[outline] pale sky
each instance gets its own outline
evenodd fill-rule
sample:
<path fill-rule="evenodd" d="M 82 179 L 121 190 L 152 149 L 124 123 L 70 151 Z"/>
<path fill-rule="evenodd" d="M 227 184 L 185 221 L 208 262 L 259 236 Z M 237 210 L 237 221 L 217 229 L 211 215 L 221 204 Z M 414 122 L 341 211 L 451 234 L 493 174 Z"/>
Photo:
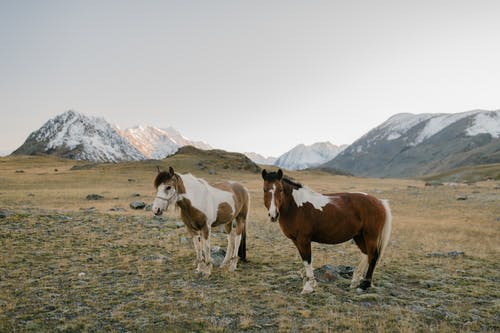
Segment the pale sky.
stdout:
<path fill-rule="evenodd" d="M 99 116 L 123 128 L 136 125 L 173 126 L 188 138 L 205 141 L 214 147 L 239 152 L 253 151 L 266 155 L 278 156 L 300 143 L 310 144 L 320 141 L 330 141 L 335 144 L 349 144 L 396 113 L 454 113 L 477 109 L 500 110 L 500 0 L 403 1 L 333 1 L 256 1 L 150 1 L 0 0 L 0 152 L 11 151 L 20 146 L 31 132 L 39 128 L 50 118 L 70 109 L 89 115 Z"/>

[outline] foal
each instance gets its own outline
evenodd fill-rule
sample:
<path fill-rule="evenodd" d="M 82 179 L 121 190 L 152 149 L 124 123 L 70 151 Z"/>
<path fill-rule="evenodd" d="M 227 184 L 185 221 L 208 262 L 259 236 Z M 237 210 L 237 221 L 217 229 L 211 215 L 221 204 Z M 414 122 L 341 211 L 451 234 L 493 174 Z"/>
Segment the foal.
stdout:
<path fill-rule="evenodd" d="M 246 223 L 249 210 L 249 194 L 246 188 L 237 182 L 221 182 L 211 186 L 205 180 L 197 178 L 190 174 L 177 174 L 171 166 L 168 172 L 158 170 L 159 172 L 154 181 L 154 185 L 157 191 L 152 210 L 155 215 L 159 216 L 168 208 L 169 204 L 175 204 L 181 210 L 181 218 L 192 237 L 196 254 L 197 272 L 209 278 L 212 268 L 212 263 L 210 241 L 211 228 L 222 224 L 228 234 L 228 243 L 226 255 L 220 267 L 229 266 L 229 271 L 235 271 L 239 257 L 246 262 Z"/>
<path fill-rule="evenodd" d="M 283 233 L 292 240 L 299 252 L 304 264 L 306 272 L 306 281 L 301 293 L 308 293 L 313 292 L 316 282 L 313 274 L 311 248 L 311 242 L 330 244 L 337 244 L 353 239 L 356 244 L 362 252 L 362 259 L 351 280 L 351 286 L 366 290 L 372 285 L 372 277 L 376 264 L 381 257 L 389 241 L 392 221 L 391 212 L 388 202 L 363 193 L 340 193 L 324 195 L 311 190 L 283 175 L 282 169 L 275 172 L 262 171 L 264 198 L 264 203 L 268 211 L 268 215 L 272 222 L 278 221 Z"/>

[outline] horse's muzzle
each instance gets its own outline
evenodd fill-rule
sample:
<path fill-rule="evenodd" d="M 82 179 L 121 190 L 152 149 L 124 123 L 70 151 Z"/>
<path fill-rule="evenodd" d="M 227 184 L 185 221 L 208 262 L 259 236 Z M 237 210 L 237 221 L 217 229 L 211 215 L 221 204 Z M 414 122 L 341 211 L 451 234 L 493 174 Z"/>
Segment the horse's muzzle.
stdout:
<path fill-rule="evenodd" d="M 157 216 L 161 216 L 163 212 L 162 209 L 158 208 L 154 211 L 154 215 Z"/>
<path fill-rule="evenodd" d="M 275 222 L 279 220 L 279 218 L 280 214 L 278 212 L 275 216 L 271 216 L 271 214 L 268 214 L 270 218 L 271 222 Z"/>

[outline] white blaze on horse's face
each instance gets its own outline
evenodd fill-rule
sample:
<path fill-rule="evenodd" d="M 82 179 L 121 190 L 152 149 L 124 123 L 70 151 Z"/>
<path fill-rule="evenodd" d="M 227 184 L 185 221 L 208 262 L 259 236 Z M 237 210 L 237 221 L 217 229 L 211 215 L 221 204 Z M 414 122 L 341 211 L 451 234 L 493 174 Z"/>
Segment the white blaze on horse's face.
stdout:
<path fill-rule="evenodd" d="M 280 216 L 279 210 L 281 205 L 283 189 L 280 182 L 274 182 L 272 183 L 265 184 L 264 189 L 264 203 L 268 211 L 268 215 L 271 221 L 276 222 L 279 218 L 279 214 Z"/>
<path fill-rule="evenodd" d="M 176 192 L 175 187 L 167 183 L 162 183 L 164 184 L 159 185 L 157 189 L 157 194 L 153 203 L 152 210 L 154 214 L 158 216 L 162 215 L 163 211 L 167 210 L 170 203 L 176 196 Z"/>

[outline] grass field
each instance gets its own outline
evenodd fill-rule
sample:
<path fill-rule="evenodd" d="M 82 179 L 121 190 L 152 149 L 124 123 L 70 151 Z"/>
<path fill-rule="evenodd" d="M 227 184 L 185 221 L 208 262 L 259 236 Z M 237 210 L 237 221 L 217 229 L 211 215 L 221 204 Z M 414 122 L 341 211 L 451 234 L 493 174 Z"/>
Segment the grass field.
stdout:
<path fill-rule="evenodd" d="M 302 296 L 301 260 L 291 241 L 281 233 L 278 224 L 269 222 L 263 206 L 260 174 L 242 169 L 201 160 L 194 156 L 185 155 L 161 161 L 96 165 L 44 157 L 0 157 L 0 215 L 0 259 L 0 331 L 86 331 L 261 332 L 325 332 L 348 331 L 409 332 L 500 331 L 500 183 L 495 181 L 437 186 L 427 186 L 417 180 L 372 179 L 338 176 L 312 171 L 294 172 L 289 174 L 318 192 L 362 191 L 390 200 L 394 216 L 392 237 L 385 256 L 374 274 L 375 289 L 361 294 L 349 288 L 350 279 L 339 278 L 331 282 L 320 282 L 314 294 Z M 154 218 L 149 211 L 130 209 L 129 203 L 138 199 L 151 204 L 154 194 L 152 184 L 157 163 L 164 168 L 171 164 L 179 173 L 188 171 L 209 181 L 228 179 L 240 181 L 250 190 L 252 201 L 247 243 L 249 264 L 240 264 L 235 274 L 216 268 L 208 280 L 194 274 L 192 243 L 173 210 L 162 218 Z M 315 269 L 324 265 L 357 265 L 360 251 L 349 242 L 338 245 L 313 244 L 313 262 Z M 214 232 L 212 245 L 226 248 L 226 235 Z M 104 199 L 92 201 L 86 199 L 87 194 L 100 194 Z"/>

